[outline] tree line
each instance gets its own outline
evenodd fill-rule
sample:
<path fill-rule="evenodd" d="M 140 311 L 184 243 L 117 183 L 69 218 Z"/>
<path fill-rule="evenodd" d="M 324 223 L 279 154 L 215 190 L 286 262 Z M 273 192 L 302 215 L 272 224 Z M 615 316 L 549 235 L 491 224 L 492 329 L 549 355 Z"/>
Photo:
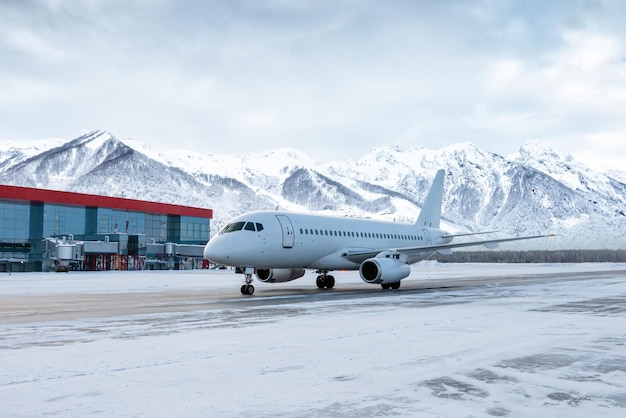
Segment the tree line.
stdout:
<path fill-rule="evenodd" d="M 443 263 L 462 263 L 466 262 L 487 263 L 571 263 L 594 262 L 626 262 L 626 250 L 616 250 L 603 249 L 599 250 L 555 250 L 551 251 L 541 250 L 515 251 L 459 251 L 449 255 L 436 254 L 431 258 Z"/>

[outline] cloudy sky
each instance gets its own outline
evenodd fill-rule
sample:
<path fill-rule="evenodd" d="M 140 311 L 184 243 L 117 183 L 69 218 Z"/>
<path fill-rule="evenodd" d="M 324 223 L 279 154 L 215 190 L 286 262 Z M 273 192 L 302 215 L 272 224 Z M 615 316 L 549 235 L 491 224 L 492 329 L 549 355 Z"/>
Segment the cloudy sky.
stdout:
<path fill-rule="evenodd" d="M 419 145 L 435 149 L 454 143 L 469 141 L 494 153 L 515 153 L 526 140 L 540 140 L 561 154 L 570 154 L 595 169 L 626 168 L 626 144 L 626 2 L 558 0 L 483 1 L 271 0 L 266 1 L 84 0 L 3 0 L 0 4 L 0 139 L 75 138 L 85 131 L 104 129 L 121 138 L 133 138 L 159 149 L 179 147 L 214 153 L 236 154 L 296 146 L 320 162 L 360 157 L 379 145 Z"/>

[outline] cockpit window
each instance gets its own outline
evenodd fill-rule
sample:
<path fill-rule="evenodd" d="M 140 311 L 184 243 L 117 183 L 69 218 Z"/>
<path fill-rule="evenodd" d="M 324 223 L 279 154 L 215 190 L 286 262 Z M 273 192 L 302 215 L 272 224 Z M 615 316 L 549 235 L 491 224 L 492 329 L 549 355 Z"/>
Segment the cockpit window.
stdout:
<path fill-rule="evenodd" d="M 245 222 L 236 222 L 229 225 L 224 229 L 224 233 L 227 233 L 242 230 L 244 226 Z"/>
<path fill-rule="evenodd" d="M 225 225 L 219 233 L 220 234 L 244 230 L 249 231 L 261 231 L 264 229 L 262 223 L 256 223 L 252 222 L 241 221 Z"/>

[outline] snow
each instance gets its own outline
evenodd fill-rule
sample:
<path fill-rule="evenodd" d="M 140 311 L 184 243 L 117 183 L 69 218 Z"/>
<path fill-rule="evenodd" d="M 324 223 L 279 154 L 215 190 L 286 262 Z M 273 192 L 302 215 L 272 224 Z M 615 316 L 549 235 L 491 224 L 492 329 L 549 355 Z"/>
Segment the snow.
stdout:
<path fill-rule="evenodd" d="M 625 265 L 615 264 L 534 264 L 530 265 L 446 264 L 425 261 L 414 266 L 407 284 L 433 280 L 441 286 L 427 286 L 418 291 L 370 292 L 355 272 L 336 273 L 338 287 L 351 285 L 359 290 L 354 297 L 337 297 L 336 292 L 301 293 L 297 290 L 314 286 L 312 276 L 277 286 L 258 284 L 254 299 L 237 296 L 240 277 L 229 271 L 126 272 L 78 273 L 28 273 L 0 276 L 0 298 L 16 298 L 31 295 L 90 295 L 153 292 L 197 292 L 206 302 L 204 309 L 84 319 L 8 324 L 0 318 L 0 402 L 3 416 L 424 416 L 428 417 L 505 416 L 624 416 L 626 405 Z M 210 293 L 234 290 L 221 303 L 211 302 Z M 290 297 L 263 292 L 273 288 L 292 289 Z M 500 278 L 483 285 L 471 285 L 476 277 Z M 583 273 L 588 274 L 571 281 L 562 278 Z M 506 277 L 524 277 L 524 281 L 507 282 Z"/>
<path fill-rule="evenodd" d="M 611 170 L 607 172 L 607 176 L 608 176 L 622 183 L 626 184 L 626 171 L 615 170 Z"/>
<path fill-rule="evenodd" d="M 6 140 L 0 141 L 0 150 L 17 150 L 24 154 L 26 158 L 28 158 L 62 145 L 66 143 L 68 139 L 54 138 L 48 138 L 50 139 L 31 140 L 27 141 L 19 140 Z"/>

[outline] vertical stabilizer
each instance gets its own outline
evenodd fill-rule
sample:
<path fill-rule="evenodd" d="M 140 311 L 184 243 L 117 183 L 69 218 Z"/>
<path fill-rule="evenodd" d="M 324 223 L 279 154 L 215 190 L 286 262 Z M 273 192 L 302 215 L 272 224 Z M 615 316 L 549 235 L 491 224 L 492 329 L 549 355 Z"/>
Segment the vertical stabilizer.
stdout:
<path fill-rule="evenodd" d="M 431 187 L 427 195 L 416 223 L 419 226 L 433 228 L 439 228 L 440 224 L 443 189 L 443 184 L 445 171 L 443 169 L 438 170 Z"/>

